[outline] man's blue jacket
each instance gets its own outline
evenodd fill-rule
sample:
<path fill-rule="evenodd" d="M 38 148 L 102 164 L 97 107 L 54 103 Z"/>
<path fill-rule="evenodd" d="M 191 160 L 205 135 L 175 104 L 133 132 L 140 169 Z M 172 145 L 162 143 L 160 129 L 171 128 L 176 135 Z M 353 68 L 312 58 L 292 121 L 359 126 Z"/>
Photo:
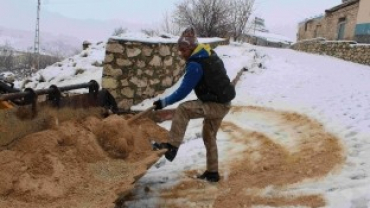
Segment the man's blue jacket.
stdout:
<path fill-rule="evenodd" d="M 181 84 L 177 90 L 170 95 L 161 100 L 161 103 L 163 107 L 170 105 L 179 101 L 185 98 L 196 86 L 201 79 L 203 75 L 203 71 L 202 66 L 198 63 L 190 60 L 193 58 L 205 58 L 210 56 L 211 54 L 211 49 L 209 45 L 207 44 L 198 44 L 198 45 L 195 49 L 190 57 L 186 63 L 185 74 Z"/>

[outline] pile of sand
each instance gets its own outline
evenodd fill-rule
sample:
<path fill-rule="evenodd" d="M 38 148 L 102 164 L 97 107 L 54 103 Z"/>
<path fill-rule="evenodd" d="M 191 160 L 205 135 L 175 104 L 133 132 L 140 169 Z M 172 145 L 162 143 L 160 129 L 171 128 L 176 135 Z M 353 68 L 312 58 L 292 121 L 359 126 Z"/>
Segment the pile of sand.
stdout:
<path fill-rule="evenodd" d="M 148 119 L 142 119 L 136 123 L 128 125 L 124 117 L 113 115 L 102 120 L 96 117 L 88 117 L 83 119 L 67 121 L 57 125 L 50 129 L 28 135 L 12 144 L 7 150 L 0 151 L 0 207 L 100 207 L 114 207 L 113 203 L 118 194 L 126 194 L 132 187 L 132 183 L 144 174 L 149 167 L 164 153 L 151 150 L 150 137 L 163 142 L 167 138 L 168 132 Z"/>

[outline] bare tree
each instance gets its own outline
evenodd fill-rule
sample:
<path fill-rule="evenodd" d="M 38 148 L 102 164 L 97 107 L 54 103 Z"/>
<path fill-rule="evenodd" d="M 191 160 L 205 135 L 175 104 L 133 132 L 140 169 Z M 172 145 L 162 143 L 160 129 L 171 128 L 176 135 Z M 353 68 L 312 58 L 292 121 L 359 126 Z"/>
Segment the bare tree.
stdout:
<path fill-rule="evenodd" d="M 230 35 L 239 37 L 242 33 L 245 26 L 253 9 L 254 4 L 254 0 L 184 0 L 179 4 L 177 6 L 174 14 L 175 16 L 175 22 L 182 27 L 191 26 L 195 28 L 199 36 L 204 37 L 225 37 Z"/>
<path fill-rule="evenodd" d="M 12 70 L 13 68 L 14 53 L 14 49 L 9 42 L 4 43 L 6 44 L 0 46 L 0 69 L 2 68 L 6 70 Z"/>
<path fill-rule="evenodd" d="M 156 35 L 157 34 L 159 33 L 153 29 L 141 29 L 141 32 L 148 36 L 152 37 Z"/>
<path fill-rule="evenodd" d="M 115 28 L 113 34 L 112 32 L 112 36 L 118 36 L 127 32 L 127 29 L 122 27 L 117 27 L 119 28 Z"/>
<path fill-rule="evenodd" d="M 254 4 L 255 0 L 232 0 L 230 2 L 232 13 L 231 17 L 233 21 L 231 35 L 235 38 L 233 39 L 237 40 L 242 36 L 244 31 L 245 31 L 249 18 L 250 17 L 252 13 L 254 8 Z"/>
<path fill-rule="evenodd" d="M 168 12 L 165 12 L 163 16 L 163 22 L 161 26 L 161 30 L 164 32 L 174 35 L 179 35 L 181 31 L 181 27 L 177 24 Z"/>
<path fill-rule="evenodd" d="M 196 30 L 199 36 L 204 37 L 212 37 L 216 36 L 223 37 L 227 35 L 230 30 L 231 23 L 230 18 L 230 5 L 228 0 L 184 0 L 183 2 L 177 5 L 177 9 L 175 12 L 176 17 L 175 19 L 176 23 L 183 27 L 189 26 L 193 26 Z"/>

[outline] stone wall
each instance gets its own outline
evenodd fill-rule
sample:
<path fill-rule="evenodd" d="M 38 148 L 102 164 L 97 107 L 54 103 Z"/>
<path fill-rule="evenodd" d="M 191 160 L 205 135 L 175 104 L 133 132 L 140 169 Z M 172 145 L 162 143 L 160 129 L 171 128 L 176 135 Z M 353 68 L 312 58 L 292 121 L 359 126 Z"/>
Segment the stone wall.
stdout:
<path fill-rule="evenodd" d="M 107 44 L 103 70 L 102 87 L 108 89 L 111 94 L 115 97 L 119 107 L 127 110 L 133 105 L 137 104 L 148 98 L 152 98 L 161 93 L 167 88 L 171 86 L 178 81 L 183 74 L 185 61 L 178 56 L 178 50 L 176 42 L 170 40 L 161 42 L 155 41 L 134 41 L 116 38 L 110 38 Z M 216 42 L 208 42 L 212 48 L 222 45 L 228 44 L 227 40 L 221 39 Z"/>
<path fill-rule="evenodd" d="M 370 65 L 370 44 L 357 44 L 356 42 L 346 41 L 327 41 L 322 38 L 316 38 L 318 39 L 313 39 L 299 42 L 295 43 L 291 48 L 295 50 L 318 54 L 325 55 L 333 56 L 338 58 L 362 64 Z"/>

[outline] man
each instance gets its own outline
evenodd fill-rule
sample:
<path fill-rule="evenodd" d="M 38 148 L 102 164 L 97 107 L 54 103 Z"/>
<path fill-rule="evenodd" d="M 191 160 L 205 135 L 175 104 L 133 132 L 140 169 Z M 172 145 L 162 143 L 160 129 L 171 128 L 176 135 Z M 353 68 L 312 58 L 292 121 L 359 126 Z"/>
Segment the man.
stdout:
<path fill-rule="evenodd" d="M 181 57 L 186 60 L 185 73 L 182 83 L 176 91 L 163 99 L 158 100 L 153 103 L 155 110 L 161 109 L 185 98 L 193 89 L 196 93 L 198 100 L 187 101 L 179 105 L 174 114 L 170 131 L 170 139 L 168 143 L 162 143 L 160 147 L 168 149 L 164 156 L 170 161 L 174 159 L 181 144 L 189 121 L 191 119 L 204 118 L 202 134 L 204 143 L 206 148 L 207 164 L 207 170 L 201 175 L 197 177 L 212 182 L 218 182 L 220 178 L 218 170 L 218 156 L 216 140 L 216 136 L 222 120 L 229 111 L 230 107 L 230 102 L 235 96 L 235 89 L 226 73 L 223 62 L 217 55 L 208 45 L 198 44 L 194 29 L 189 27 L 183 32 L 178 41 L 178 49 Z"/>

